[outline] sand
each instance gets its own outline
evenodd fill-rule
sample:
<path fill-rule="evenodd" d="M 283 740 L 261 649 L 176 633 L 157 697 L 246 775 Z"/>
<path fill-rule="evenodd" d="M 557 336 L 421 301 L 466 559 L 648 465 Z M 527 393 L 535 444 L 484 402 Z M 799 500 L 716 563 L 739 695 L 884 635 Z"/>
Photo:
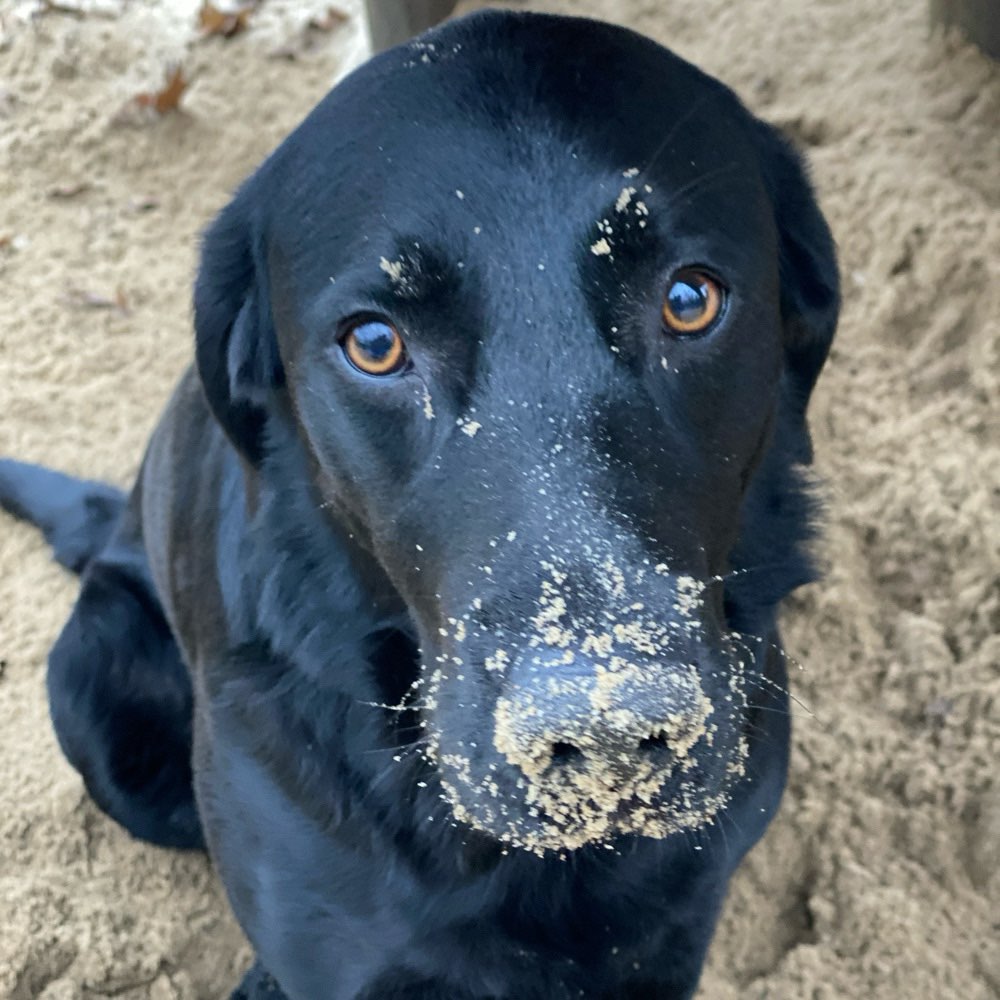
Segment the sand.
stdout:
<path fill-rule="evenodd" d="M 780 817 L 735 879 L 704 982 L 700 1000 L 982 1000 L 1000 995 L 1000 592 L 998 336 L 1000 300 L 1000 68 L 960 41 L 930 33 L 919 0 L 704 0 L 697 4 L 651 0 L 549 0 L 540 7 L 619 19 L 665 42 L 733 85 L 755 110 L 783 126 L 805 146 L 842 254 L 845 303 L 840 336 L 814 402 L 813 423 L 828 507 L 825 580 L 797 594 L 786 612 L 786 640 L 798 662 L 792 775 Z M 238 182 L 323 93 L 339 67 L 358 56 L 357 20 L 303 42 L 302 23 L 326 5 L 265 0 L 242 36 L 197 40 L 193 2 L 92 0 L 84 17 L 50 11 L 26 24 L 32 0 L 4 0 L 0 15 L 0 451 L 126 484 L 172 383 L 191 355 L 189 295 L 197 231 Z M 17 1000 L 111 996 L 140 1000 L 222 998 L 249 956 L 205 860 L 140 846 L 95 810 L 58 752 L 46 716 L 43 662 L 74 597 L 74 581 L 53 565 L 33 532 L 4 519 L 0 533 L 0 997 Z M 136 93 L 154 90 L 177 60 L 192 79 L 180 112 L 149 120 L 121 110 Z"/>

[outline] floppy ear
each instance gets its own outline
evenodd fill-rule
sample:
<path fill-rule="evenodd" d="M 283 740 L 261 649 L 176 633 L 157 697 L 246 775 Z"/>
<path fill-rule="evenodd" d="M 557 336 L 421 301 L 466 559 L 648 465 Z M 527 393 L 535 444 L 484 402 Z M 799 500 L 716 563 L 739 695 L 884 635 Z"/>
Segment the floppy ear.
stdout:
<path fill-rule="evenodd" d="M 271 314 L 263 242 L 245 208 L 247 198 L 242 190 L 211 224 L 203 239 L 200 268 L 195 284 L 194 311 L 196 337 L 196 363 L 207 402 L 232 444 L 252 465 L 258 465 L 263 457 L 265 428 L 268 417 L 267 402 L 272 391 L 283 383 L 284 377 Z"/>
<path fill-rule="evenodd" d="M 837 323 L 840 301 L 836 250 L 830 231 L 817 203 L 802 160 L 790 144 L 772 127 L 763 124 L 761 135 L 763 174 L 774 208 L 779 237 L 781 304 L 785 335 L 786 385 L 788 402 L 798 416 L 803 416 L 812 391 L 829 351 Z"/>

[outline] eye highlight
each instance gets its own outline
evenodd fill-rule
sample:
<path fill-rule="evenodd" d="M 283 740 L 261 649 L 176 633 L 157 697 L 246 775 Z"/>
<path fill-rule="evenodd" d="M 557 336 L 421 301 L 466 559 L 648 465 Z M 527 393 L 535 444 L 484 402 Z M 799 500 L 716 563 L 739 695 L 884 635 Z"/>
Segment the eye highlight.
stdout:
<path fill-rule="evenodd" d="M 661 317 L 668 331 L 681 336 L 690 336 L 705 333 L 721 315 L 726 299 L 726 291 L 719 281 L 706 272 L 696 268 L 684 268 L 677 271 L 670 277 L 661 309 Z"/>
<path fill-rule="evenodd" d="M 408 360 L 405 346 L 400 335 L 394 326 L 384 319 L 362 318 L 351 322 L 340 341 L 344 353 L 351 365 L 364 374 L 375 376 L 387 376 L 396 374 L 404 369 Z"/>

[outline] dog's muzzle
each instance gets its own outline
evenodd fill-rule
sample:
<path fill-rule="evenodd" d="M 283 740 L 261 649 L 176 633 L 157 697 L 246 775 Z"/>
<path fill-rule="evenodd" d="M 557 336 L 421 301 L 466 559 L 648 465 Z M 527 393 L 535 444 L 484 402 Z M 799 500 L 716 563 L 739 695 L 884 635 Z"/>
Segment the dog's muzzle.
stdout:
<path fill-rule="evenodd" d="M 469 616 L 429 677 L 427 691 L 434 709 L 429 750 L 456 818 L 511 844 L 540 853 L 566 850 L 632 833 L 659 838 L 708 823 L 727 801 L 728 790 L 741 771 L 747 748 L 742 738 L 743 662 L 707 642 L 702 586 L 689 578 L 661 581 L 669 601 L 627 600 L 624 584 L 597 611 L 571 612 L 584 605 L 568 589 L 543 586 L 538 611 L 516 644 L 495 640 Z M 667 606 L 661 618 L 649 609 Z"/>

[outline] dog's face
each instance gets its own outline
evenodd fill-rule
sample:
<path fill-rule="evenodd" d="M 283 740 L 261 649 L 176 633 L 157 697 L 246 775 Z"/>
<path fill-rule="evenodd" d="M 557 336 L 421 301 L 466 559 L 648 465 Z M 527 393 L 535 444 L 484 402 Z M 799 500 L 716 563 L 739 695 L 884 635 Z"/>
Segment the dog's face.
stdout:
<path fill-rule="evenodd" d="M 331 528 L 350 531 L 386 574 L 413 620 L 423 664 L 411 695 L 426 726 L 427 748 L 456 817 L 504 841 L 537 851 L 567 849 L 632 831 L 656 837 L 704 824 L 719 810 L 744 769 L 746 674 L 753 660 L 730 632 L 723 584 L 746 521 L 746 496 L 781 419 L 805 433 L 801 412 L 826 352 L 836 313 L 835 265 L 828 234 L 794 157 L 722 87 L 657 46 L 621 29 L 589 22 L 488 13 L 456 23 L 372 62 L 338 87 L 249 184 L 268 193 L 249 219 L 239 197 L 209 235 L 198 293 L 199 364 L 212 408 L 251 464 L 266 466 L 268 420 L 292 420 L 314 461 L 317 492 L 330 511 Z"/>

